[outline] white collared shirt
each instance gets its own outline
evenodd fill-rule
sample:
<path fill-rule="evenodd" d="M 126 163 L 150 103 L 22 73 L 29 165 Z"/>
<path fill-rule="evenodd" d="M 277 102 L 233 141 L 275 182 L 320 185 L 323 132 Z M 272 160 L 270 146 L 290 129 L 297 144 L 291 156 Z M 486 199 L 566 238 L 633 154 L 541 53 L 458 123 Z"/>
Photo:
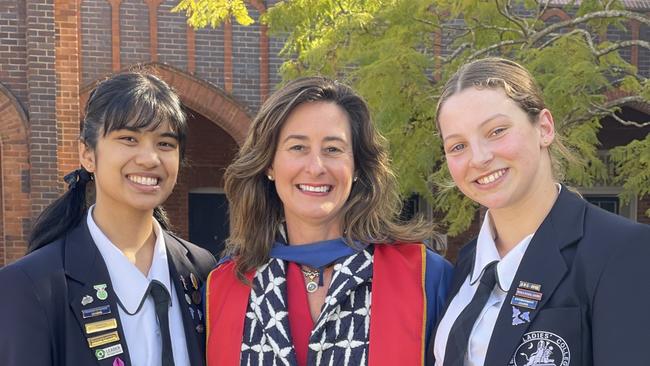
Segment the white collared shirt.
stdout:
<path fill-rule="evenodd" d="M 493 261 L 499 261 L 496 268 L 497 274 L 497 283 L 475 323 L 470 335 L 467 353 L 464 365 L 469 366 L 483 366 L 491 336 L 499 313 L 524 254 L 534 234 L 528 235 L 502 258 L 497 251 L 489 211 L 487 211 L 477 240 L 476 255 L 472 272 L 468 276 L 450 303 L 446 312 L 440 322 L 436 333 L 434 351 L 437 366 L 442 366 L 449 333 L 453 324 L 462 311 L 470 302 L 476 291 L 481 277 L 486 266 Z"/>
<path fill-rule="evenodd" d="M 106 236 L 96 224 L 92 217 L 93 206 L 89 209 L 86 221 L 91 235 L 107 266 L 114 292 L 129 313 L 135 313 L 151 281 L 155 279 L 163 284 L 171 295 L 171 307 L 169 313 L 170 330 L 174 360 L 177 366 L 190 366 L 181 309 L 175 289 L 170 280 L 167 253 L 162 229 L 155 219 L 153 220 L 156 239 L 153 257 L 148 276 L 144 276 L 135 265 L 128 260 L 124 255 Z M 155 312 L 154 300 L 148 295 L 141 309 L 135 315 L 129 315 L 119 306 L 119 314 L 126 341 L 132 366 L 159 366 L 162 361 L 162 343 L 161 334 Z"/>

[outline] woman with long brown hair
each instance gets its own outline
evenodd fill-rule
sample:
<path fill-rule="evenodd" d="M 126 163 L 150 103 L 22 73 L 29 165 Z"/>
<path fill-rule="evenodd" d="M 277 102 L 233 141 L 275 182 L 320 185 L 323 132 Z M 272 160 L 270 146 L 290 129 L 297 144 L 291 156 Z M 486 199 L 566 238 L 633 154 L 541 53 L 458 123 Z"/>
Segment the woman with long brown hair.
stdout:
<path fill-rule="evenodd" d="M 366 102 L 346 85 L 321 77 L 309 77 L 290 82 L 269 98 L 261 108 L 237 157 L 225 173 L 225 188 L 230 204 L 231 235 L 227 242 L 228 258 L 210 275 L 207 289 L 208 365 L 366 365 L 422 365 L 425 361 L 425 350 L 444 299 L 450 271 L 450 264 L 420 243 L 433 237 L 432 226 L 422 221 L 402 222 L 398 219 L 401 206 L 396 180 L 390 169 L 383 139 L 373 126 Z"/>

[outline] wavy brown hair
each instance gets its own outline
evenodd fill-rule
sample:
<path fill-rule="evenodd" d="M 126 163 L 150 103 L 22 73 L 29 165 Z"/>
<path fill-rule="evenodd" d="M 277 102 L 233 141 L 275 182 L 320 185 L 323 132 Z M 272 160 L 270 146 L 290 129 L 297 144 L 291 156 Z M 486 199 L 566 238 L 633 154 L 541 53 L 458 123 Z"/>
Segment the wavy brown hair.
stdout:
<path fill-rule="evenodd" d="M 342 208 L 344 241 L 352 247 L 355 241 L 362 243 L 420 242 L 433 237 L 433 227 L 419 218 L 405 223 L 399 219 L 402 204 L 396 179 L 390 167 L 385 138 L 380 135 L 373 125 L 367 103 L 347 85 L 322 77 L 305 77 L 290 82 L 276 92 L 264 103 L 252 124 L 245 141 L 234 161 L 225 171 L 225 192 L 229 201 L 230 235 L 226 242 L 226 254 L 234 256 L 238 276 L 243 280 L 243 274 L 267 262 L 270 250 L 284 219 L 283 206 L 273 183 L 267 179 L 266 172 L 273 162 L 281 129 L 293 110 L 301 104 L 315 102 L 333 102 L 346 112 L 352 133 L 352 144 L 357 181 L 353 184 L 347 201 Z"/>

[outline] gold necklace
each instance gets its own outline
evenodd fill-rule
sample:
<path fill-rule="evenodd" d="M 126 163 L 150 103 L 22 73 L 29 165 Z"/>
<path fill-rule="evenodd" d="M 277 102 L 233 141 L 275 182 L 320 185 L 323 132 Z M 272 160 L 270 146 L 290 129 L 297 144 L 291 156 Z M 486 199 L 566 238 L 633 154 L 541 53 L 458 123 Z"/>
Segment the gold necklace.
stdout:
<path fill-rule="evenodd" d="M 320 272 L 317 270 L 309 270 L 302 268 L 301 269 L 301 270 L 303 274 L 308 280 L 307 284 L 306 285 L 306 289 L 308 293 L 314 293 L 318 288 L 318 284 L 316 281 L 320 276 Z"/>

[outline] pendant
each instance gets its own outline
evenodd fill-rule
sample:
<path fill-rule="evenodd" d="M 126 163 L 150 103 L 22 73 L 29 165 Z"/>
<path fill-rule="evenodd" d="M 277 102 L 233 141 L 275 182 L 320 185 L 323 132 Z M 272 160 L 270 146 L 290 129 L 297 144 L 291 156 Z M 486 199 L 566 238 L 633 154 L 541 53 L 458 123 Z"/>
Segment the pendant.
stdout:
<path fill-rule="evenodd" d="M 312 293 L 313 293 L 318 289 L 318 285 L 315 281 L 311 280 L 306 284 L 306 288 L 307 292 Z"/>

